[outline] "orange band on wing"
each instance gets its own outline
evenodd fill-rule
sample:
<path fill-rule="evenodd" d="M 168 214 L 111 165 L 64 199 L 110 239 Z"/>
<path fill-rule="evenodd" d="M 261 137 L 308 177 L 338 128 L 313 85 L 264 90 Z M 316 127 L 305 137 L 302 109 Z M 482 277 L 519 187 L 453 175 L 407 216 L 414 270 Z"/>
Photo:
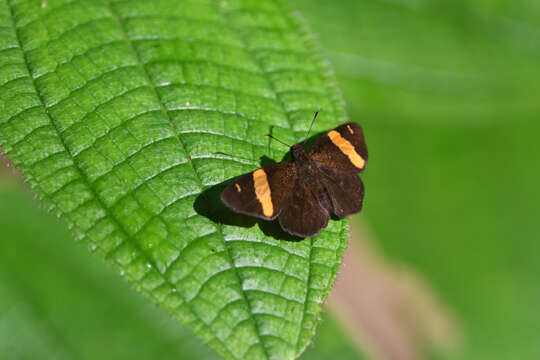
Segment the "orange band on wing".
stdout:
<path fill-rule="evenodd" d="M 267 177 L 265 172 L 263 169 L 259 169 L 253 172 L 253 176 L 255 192 L 256 196 L 262 207 L 263 213 L 265 216 L 270 217 L 273 215 L 274 211 L 271 197 L 271 193 Z"/>
<path fill-rule="evenodd" d="M 365 161 L 356 151 L 353 145 L 349 141 L 342 137 L 340 133 L 334 130 L 333 130 L 328 133 L 330 139 L 349 159 L 354 166 L 361 169 L 365 166 Z"/>

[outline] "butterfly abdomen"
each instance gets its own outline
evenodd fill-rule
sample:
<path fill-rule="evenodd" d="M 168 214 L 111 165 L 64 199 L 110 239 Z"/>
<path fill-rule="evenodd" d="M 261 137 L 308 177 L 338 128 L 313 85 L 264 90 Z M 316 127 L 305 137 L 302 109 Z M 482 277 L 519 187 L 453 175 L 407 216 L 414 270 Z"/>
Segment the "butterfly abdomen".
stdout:
<path fill-rule="evenodd" d="M 327 191 L 321 182 L 322 175 L 317 165 L 309 156 L 301 145 L 296 145 L 290 150 L 293 154 L 295 169 L 296 167 L 297 181 L 301 181 L 311 192 L 322 208 L 327 210 L 331 209 L 331 202 Z M 294 147 L 298 146 L 298 148 Z"/>

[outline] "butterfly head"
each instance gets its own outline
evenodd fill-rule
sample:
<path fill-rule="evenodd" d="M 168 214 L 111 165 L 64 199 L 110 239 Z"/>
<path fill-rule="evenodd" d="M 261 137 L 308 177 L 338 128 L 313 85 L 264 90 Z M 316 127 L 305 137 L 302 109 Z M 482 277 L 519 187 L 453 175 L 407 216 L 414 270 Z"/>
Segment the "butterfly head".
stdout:
<path fill-rule="evenodd" d="M 303 145 L 301 144 L 296 144 L 291 147 L 291 156 L 294 161 L 301 161 L 305 159 L 307 159 L 308 156 L 306 151 Z"/>

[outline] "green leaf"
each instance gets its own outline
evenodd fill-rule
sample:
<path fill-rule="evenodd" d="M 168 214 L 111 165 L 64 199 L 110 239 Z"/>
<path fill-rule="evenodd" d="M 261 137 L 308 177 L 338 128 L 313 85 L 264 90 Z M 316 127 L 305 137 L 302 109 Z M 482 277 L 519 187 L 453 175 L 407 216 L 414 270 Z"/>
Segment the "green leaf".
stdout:
<path fill-rule="evenodd" d="M 295 242 L 282 240 L 264 225 L 237 226 L 231 217 L 217 220 L 210 212 L 221 206 L 214 186 L 258 166 L 262 155 L 280 161 L 287 149 L 262 136 L 269 131 L 291 144 L 304 136 L 315 108 L 325 109 L 314 128 L 318 132 L 346 121 L 346 115 L 330 69 L 299 17 L 280 1 L 41 1 L 0 1 L 0 144 L 39 195 L 70 227 L 75 235 L 115 266 L 141 292 L 165 309 L 226 359 L 291 359 L 297 357 L 312 340 L 324 301 L 336 275 L 346 243 L 347 223 L 334 221 L 316 238 Z"/>

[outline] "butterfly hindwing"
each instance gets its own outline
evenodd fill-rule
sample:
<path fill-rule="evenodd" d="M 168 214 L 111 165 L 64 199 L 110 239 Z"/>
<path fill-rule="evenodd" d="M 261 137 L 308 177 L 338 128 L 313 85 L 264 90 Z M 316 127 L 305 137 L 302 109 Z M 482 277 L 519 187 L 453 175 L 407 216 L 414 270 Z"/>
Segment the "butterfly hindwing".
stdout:
<path fill-rule="evenodd" d="M 359 177 L 355 172 L 339 170 L 340 169 L 321 167 L 321 171 L 323 175 L 321 179 L 329 196 L 332 209 L 331 210 L 334 214 L 340 218 L 344 218 L 352 214 L 360 212 L 362 208 L 364 193 L 364 187 L 363 183 Z"/>
<path fill-rule="evenodd" d="M 279 222 L 283 230 L 293 235 L 304 237 L 310 237 L 315 235 L 321 230 L 327 226 L 329 219 L 329 214 L 327 210 L 322 208 L 319 202 L 315 197 L 310 189 L 301 179 L 297 179 L 292 190 L 291 196 L 287 199 L 279 216 Z"/>
<path fill-rule="evenodd" d="M 295 168 L 293 163 L 287 162 L 281 162 L 266 166 L 238 178 L 225 188 L 221 196 L 222 201 L 233 210 L 237 212 L 269 220 L 274 219 L 278 216 L 283 208 L 284 202 L 289 196 L 295 182 Z"/>
<path fill-rule="evenodd" d="M 317 141 L 310 150 L 309 155 L 322 166 L 358 172 L 364 170 L 368 157 L 367 147 L 365 141 L 362 129 L 358 124 L 351 122 L 342 125 L 328 132 Z"/>

